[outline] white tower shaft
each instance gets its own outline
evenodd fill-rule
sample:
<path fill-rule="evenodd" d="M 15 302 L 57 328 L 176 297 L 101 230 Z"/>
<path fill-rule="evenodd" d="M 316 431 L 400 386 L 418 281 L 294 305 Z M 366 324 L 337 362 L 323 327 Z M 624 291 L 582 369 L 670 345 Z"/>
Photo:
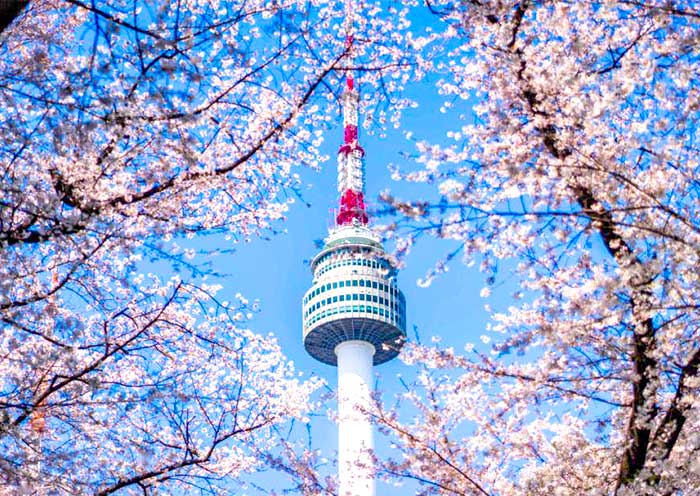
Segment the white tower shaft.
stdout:
<path fill-rule="evenodd" d="M 335 348 L 338 363 L 339 439 L 338 445 L 339 463 L 339 496 L 375 496 L 374 464 L 373 457 L 373 438 L 372 427 L 368 413 L 371 403 L 371 388 L 374 346 L 366 341 L 352 340 L 343 342 Z"/>

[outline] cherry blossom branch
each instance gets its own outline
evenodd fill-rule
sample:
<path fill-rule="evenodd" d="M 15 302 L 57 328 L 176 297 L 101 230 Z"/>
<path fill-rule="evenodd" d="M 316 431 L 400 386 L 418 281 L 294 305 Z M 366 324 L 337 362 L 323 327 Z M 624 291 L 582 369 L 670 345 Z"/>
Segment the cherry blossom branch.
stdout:
<path fill-rule="evenodd" d="M 480 494 L 487 496 L 492 495 L 485 488 L 465 471 L 454 463 L 449 455 L 444 455 L 435 447 L 433 442 L 429 442 L 419 438 L 411 431 L 383 415 L 379 415 L 372 413 L 372 418 L 381 425 L 396 433 L 401 437 L 408 441 L 411 446 L 435 456 L 440 463 L 448 467 L 467 482 Z M 416 475 L 411 475 L 411 477 L 424 482 L 428 482 L 432 485 L 459 495 L 466 494 L 451 487 L 446 486 L 439 482 L 426 480 Z M 403 471 L 400 475 L 405 476 L 412 473 Z"/>

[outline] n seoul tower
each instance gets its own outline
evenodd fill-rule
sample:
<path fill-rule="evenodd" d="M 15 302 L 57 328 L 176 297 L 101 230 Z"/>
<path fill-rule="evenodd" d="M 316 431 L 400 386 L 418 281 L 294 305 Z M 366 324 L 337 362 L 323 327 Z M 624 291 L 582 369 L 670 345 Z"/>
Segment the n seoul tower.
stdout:
<path fill-rule="evenodd" d="M 397 270 L 380 243 L 380 239 L 369 227 L 364 202 L 364 151 L 358 140 L 359 95 L 352 72 L 347 71 L 342 101 L 344 128 L 344 141 L 338 152 L 338 189 L 340 196 L 340 209 L 323 248 L 312 260 L 313 284 L 303 298 L 303 336 L 305 349 L 313 358 L 338 368 L 338 444 L 339 496 L 375 496 L 375 481 L 372 456 L 373 442 L 372 426 L 367 413 L 371 403 L 372 368 L 397 356 L 405 338 L 405 299 L 397 284 Z M 351 18 L 352 4 L 346 2 L 346 47 L 349 53 L 352 48 Z"/>

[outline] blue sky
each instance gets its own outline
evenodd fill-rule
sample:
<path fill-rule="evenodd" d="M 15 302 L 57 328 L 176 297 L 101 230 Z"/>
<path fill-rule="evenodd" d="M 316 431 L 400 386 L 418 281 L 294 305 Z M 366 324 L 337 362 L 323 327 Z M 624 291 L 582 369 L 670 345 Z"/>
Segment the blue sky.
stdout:
<path fill-rule="evenodd" d="M 249 325 L 260 333 L 272 332 L 279 340 L 286 354 L 304 374 L 315 374 L 323 378 L 334 388 L 336 384 L 336 368 L 314 361 L 304 350 L 302 340 L 301 303 L 304 294 L 311 284 L 311 273 L 307 262 L 319 250 L 315 243 L 326 236 L 333 209 L 337 204 L 336 181 L 336 151 L 342 140 L 342 120 L 338 114 L 336 127 L 327 133 L 323 151 L 331 157 L 319 171 L 304 169 L 299 172 L 307 185 L 303 195 L 309 207 L 298 201 L 291 206 L 287 221 L 279 226 L 287 231 L 268 240 L 255 239 L 249 243 L 237 245 L 235 253 L 214 258 L 214 270 L 226 274 L 220 281 L 224 287 L 221 299 L 229 299 L 238 291 L 250 300 L 260 300 L 260 310 Z M 406 297 L 409 340 L 414 338 L 414 326 L 424 342 L 429 342 L 432 336 L 441 336 L 442 344 L 462 349 L 467 342 L 478 344 L 488 318 L 484 308 L 485 301 L 479 295 L 484 279 L 476 268 L 468 268 L 458 260 L 453 261 L 448 272 L 436 278 L 431 286 L 422 289 L 417 283 L 440 257 L 454 249 L 454 243 L 422 238 L 407 259 L 405 268 L 399 275 L 400 285 Z M 403 131 L 393 131 L 384 140 L 375 135 L 361 135 L 360 140 L 366 151 L 367 200 L 376 206 L 379 192 L 388 188 L 398 196 L 421 195 L 430 191 L 390 180 L 388 164 L 408 164 L 402 153 L 412 152 L 412 143 L 403 137 Z M 421 106 L 406 113 L 404 130 L 413 130 L 414 137 L 440 139 L 447 129 L 445 115 L 440 113 L 427 85 L 422 90 L 424 97 Z M 397 359 L 374 369 L 378 377 L 378 387 L 388 398 L 401 387 L 396 375 L 410 376 L 411 370 Z M 318 419 L 312 422 L 312 433 L 316 447 L 323 448 L 329 458 L 335 455 L 335 428 L 331 425 Z M 392 489 L 379 486 L 379 493 L 385 495 L 406 494 L 406 489 Z M 387 221 L 379 218 L 375 223 Z"/>

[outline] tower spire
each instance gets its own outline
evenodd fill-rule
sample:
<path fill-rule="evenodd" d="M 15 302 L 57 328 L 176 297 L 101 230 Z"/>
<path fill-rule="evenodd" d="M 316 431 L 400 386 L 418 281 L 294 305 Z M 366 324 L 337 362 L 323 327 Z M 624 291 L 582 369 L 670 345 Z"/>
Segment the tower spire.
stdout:
<path fill-rule="evenodd" d="M 359 94 L 352 69 L 347 69 L 345 75 L 345 86 L 342 97 L 344 132 L 344 141 L 338 152 L 338 191 L 340 195 L 340 208 L 336 220 L 338 225 L 346 225 L 356 223 L 366 225 L 368 221 L 364 203 L 364 150 L 359 143 Z M 354 40 L 353 27 L 353 5 L 351 1 L 347 0 L 345 6 L 345 42 L 349 65 L 353 62 L 352 51 Z"/>

